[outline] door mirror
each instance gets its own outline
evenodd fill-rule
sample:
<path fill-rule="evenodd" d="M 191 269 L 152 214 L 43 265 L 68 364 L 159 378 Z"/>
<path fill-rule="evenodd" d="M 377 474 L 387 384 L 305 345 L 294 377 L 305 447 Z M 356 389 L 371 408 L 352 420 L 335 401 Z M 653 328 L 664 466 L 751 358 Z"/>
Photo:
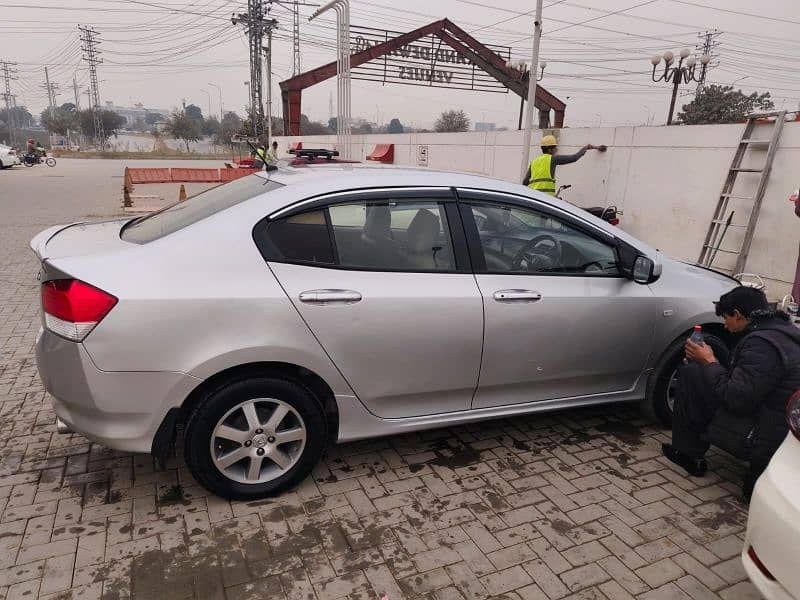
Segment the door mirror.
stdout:
<path fill-rule="evenodd" d="M 633 267 L 633 279 L 636 283 L 643 284 L 649 284 L 656 280 L 660 274 L 660 265 L 658 265 L 651 259 L 643 255 L 638 255 L 635 260 Z"/>

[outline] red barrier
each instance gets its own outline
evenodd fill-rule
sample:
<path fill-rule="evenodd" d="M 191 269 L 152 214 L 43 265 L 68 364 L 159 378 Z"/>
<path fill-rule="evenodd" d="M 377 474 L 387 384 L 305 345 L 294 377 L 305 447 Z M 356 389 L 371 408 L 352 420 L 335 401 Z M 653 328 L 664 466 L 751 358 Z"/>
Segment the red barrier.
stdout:
<path fill-rule="evenodd" d="M 223 183 L 229 182 L 251 174 L 256 172 L 260 169 L 238 168 L 222 168 L 220 171 L 220 181 Z"/>
<path fill-rule="evenodd" d="M 131 184 L 165 183 L 171 182 L 170 168 L 127 168 L 127 170 Z"/>
<path fill-rule="evenodd" d="M 171 181 L 174 183 L 216 183 L 220 181 L 220 176 L 219 169 L 187 168 L 171 168 Z"/>
<path fill-rule="evenodd" d="M 393 163 L 394 159 L 394 144 L 377 144 L 371 153 L 366 158 L 366 160 L 375 161 L 383 163 Z"/>

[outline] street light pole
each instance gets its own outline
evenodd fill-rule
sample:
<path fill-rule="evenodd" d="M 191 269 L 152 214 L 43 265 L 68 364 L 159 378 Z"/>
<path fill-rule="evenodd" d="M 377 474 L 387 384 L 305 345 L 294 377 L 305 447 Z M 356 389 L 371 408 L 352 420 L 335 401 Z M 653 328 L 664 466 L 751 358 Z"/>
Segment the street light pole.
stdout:
<path fill-rule="evenodd" d="M 200 91 L 204 92 L 207 96 L 208 110 L 207 114 L 209 118 L 211 115 L 211 96 L 209 91 L 201 88 Z"/>
<path fill-rule="evenodd" d="M 217 84 L 208 82 L 208 85 L 214 87 L 218 90 L 219 95 L 220 117 L 220 123 L 222 123 L 223 115 L 223 102 L 222 91 L 221 87 Z"/>
<path fill-rule="evenodd" d="M 529 78 L 529 84 L 527 97 L 528 103 L 525 118 L 525 131 L 523 141 L 520 182 L 524 177 L 530 162 L 530 149 L 532 133 L 533 117 L 533 111 L 535 103 L 537 78 L 535 75 L 539 69 L 539 51 L 542 29 L 542 18 L 543 0 L 537 0 L 532 54 L 531 63 L 531 75 Z"/>
<path fill-rule="evenodd" d="M 695 57 L 690 56 L 690 50 L 683 48 L 679 54 L 680 58 L 676 66 L 672 66 L 675 58 L 673 52 L 667 51 L 663 54 L 664 68 L 662 73 L 656 74 L 656 70 L 662 59 L 662 56 L 656 55 L 651 58 L 651 63 L 653 67 L 652 78 L 654 82 L 664 81 L 673 84 L 673 88 L 666 125 L 671 125 L 679 86 L 682 83 L 689 83 L 691 80 L 701 84 L 705 79 L 708 64 L 711 60 L 711 56 L 704 54 L 700 59 L 701 70 L 697 72 L 697 63 Z"/>

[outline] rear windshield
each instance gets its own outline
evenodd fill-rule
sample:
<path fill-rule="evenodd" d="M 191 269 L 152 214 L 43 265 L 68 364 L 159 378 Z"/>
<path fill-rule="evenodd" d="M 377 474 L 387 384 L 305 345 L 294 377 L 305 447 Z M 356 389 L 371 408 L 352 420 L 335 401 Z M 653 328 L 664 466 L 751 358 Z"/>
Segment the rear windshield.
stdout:
<path fill-rule="evenodd" d="M 280 183 L 264 179 L 254 174 L 213 188 L 199 194 L 183 202 L 176 203 L 161 210 L 131 221 L 122 229 L 121 236 L 124 241 L 142 244 L 158 239 L 249 199 L 282 187 Z"/>

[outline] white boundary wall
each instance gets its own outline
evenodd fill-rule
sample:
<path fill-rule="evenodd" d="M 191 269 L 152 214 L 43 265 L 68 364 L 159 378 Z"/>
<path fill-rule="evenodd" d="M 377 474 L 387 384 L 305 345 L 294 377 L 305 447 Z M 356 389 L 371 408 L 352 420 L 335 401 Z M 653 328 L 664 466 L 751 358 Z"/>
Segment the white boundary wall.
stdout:
<path fill-rule="evenodd" d="M 710 220 L 744 125 L 588 128 L 557 130 L 561 152 L 570 154 L 586 143 L 609 145 L 607 153 L 590 152 L 577 163 L 557 168 L 558 183 L 573 185 L 564 194 L 564 198 L 580 206 L 616 205 L 624 211 L 621 226 L 627 231 L 676 258 L 693 261 L 697 259 Z M 796 218 L 788 198 L 792 190 L 800 187 L 800 121 L 785 124 L 764 200 L 746 271 L 759 274 L 767 280 L 769 296 L 777 298 L 788 292 L 793 281 L 800 239 L 800 219 Z M 419 146 L 428 146 L 428 168 L 478 173 L 510 181 L 518 180 L 519 159 L 522 143 L 522 131 L 497 132 L 438 133 L 353 136 L 354 157 L 361 160 L 379 143 L 394 143 L 396 165 L 417 166 Z M 306 148 L 335 146 L 335 136 L 277 137 L 283 155 L 291 142 L 302 141 Z M 760 174 L 741 173 L 734 193 L 744 196 L 753 196 Z M 749 151 L 743 166 L 761 167 L 767 154 L 765 147 Z M 731 228 L 722 246 L 737 249 L 742 230 Z M 734 222 L 745 222 L 749 213 L 746 201 L 732 200 L 730 206 L 735 209 L 738 201 L 743 207 L 734 217 Z M 732 267 L 734 259 L 729 255 L 719 254 L 714 266 Z M 766 139 L 773 128 L 771 124 L 757 127 L 754 138 Z M 541 137 L 541 132 L 534 132 L 534 141 Z M 538 148 L 533 148 L 532 157 L 539 154 Z"/>

